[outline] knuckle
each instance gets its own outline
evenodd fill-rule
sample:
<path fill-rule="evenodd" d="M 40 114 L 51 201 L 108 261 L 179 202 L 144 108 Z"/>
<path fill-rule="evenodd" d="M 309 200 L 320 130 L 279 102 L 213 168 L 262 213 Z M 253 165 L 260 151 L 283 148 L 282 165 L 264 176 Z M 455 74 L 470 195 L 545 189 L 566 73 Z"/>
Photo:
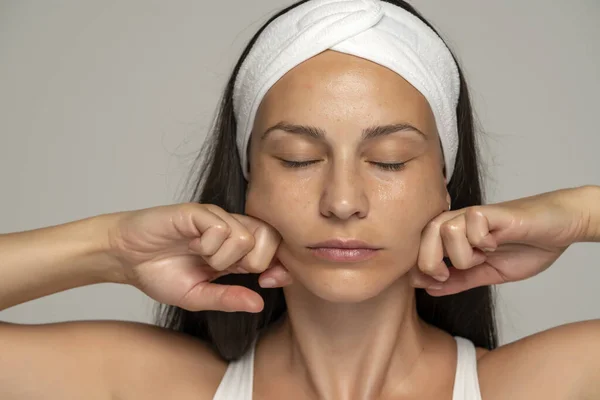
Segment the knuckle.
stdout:
<path fill-rule="evenodd" d="M 226 286 L 221 289 L 213 292 L 211 297 L 208 302 L 209 303 L 205 309 L 207 310 L 230 311 L 231 307 L 231 300 L 234 299 L 235 294 L 232 295 L 230 292 L 230 287 Z"/>
<path fill-rule="evenodd" d="M 217 260 L 215 256 L 211 256 L 209 257 L 203 257 L 205 263 L 213 269 L 222 272 L 231 266 L 221 261 Z"/>
<path fill-rule="evenodd" d="M 187 220 L 191 214 L 194 214 L 197 210 L 192 204 L 186 203 L 182 203 L 184 204 L 179 204 L 170 209 L 174 212 L 171 215 L 171 222 L 181 222 Z"/>
<path fill-rule="evenodd" d="M 467 207 L 465 210 L 465 218 L 476 217 L 480 215 L 481 215 L 480 207 L 478 206 L 470 206 L 472 207 Z"/>
<path fill-rule="evenodd" d="M 432 219 L 428 225 L 429 230 L 430 229 L 434 229 L 439 231 L 443 225 L 444 223 L 443 219 L 437 218 Z"/>
<path fill-rule="evenodd" d="M 208 265 L 213 269 L 220 272 L 226 271 L 229 266 L 227 264 L 221 263 L 211 262 L 207 262 Z"/>
<path fill-rule="evenodd" d="M 202 298 L 203 292 L 206 286 L 202 285 L 198 285 L 193 287 L 185 293 L 179 300 L 176 304 L 180 307 L 190 311 L 199 311 L 205 308 L 204 305 L 198 304 L 194 300 Z"/>
<path fill-rule="evenodd" d="M 261 225 L 260 224 L 260 228 L 265 230 L 269 234 L 275 236 L 279 236 L 279 233 L 275 227 L 264 221 L 260 221 Z"/>
<path fill-rule="evenodd" d="M 440 229 L 440 234 L 443 236 L 450 236 L 459 232 L 460 228 L 456 225 L 452 223 L 448 222 L 441 224 Z"/>
<path fill-rule="evenodd" d="M 235 239 L 238 245 L 244 250 L 251 250 L 254 246 L 255 243 L 254 236 L 248 233 L 241 233 L 243 234 L 238 234 Z"/>
<path fill-rule="evenodd" d="M 484 245 L 483 237 L 480 235 L 476 235 L 472 233 L 471 232 L 468 236 L 468 240 L 470 245 L 473 247 L 483 247 Z"/>
<path fill-rule="evenodd" d="M 422 262 L 418 265 L 419 270 L 426 274 L 431 274 L 435 272 L 436 265 L 434 263 L 426 261 Z"/>
<path fill-rule="evenodd" d="M 253 272 L 257 272 L 261 269 L 260 265 L 260 261 L 256 255 L 248 255 L 245 259 L 243 264 L 243 268 Z"/>
<path fill-rule="evenodd" d="M 225 223 L 220 223 L 216 224 L 211 226 L 213 227 L 211 227 L 215 232 L 220 234 L 224 236 L 228 236 L 231 232 L 231 230 L 230 226 Z"/>
<path fill-rule="evenodd" d="M 249 271 L 253 273 L 261 273 L 268 269 L 271 261 L 267 261 L 263 254 L 260 254 L 260 252 L 255 252 L 257 253 L 252 253 L 246 256 L 243 260 L 243 267 Z"/>

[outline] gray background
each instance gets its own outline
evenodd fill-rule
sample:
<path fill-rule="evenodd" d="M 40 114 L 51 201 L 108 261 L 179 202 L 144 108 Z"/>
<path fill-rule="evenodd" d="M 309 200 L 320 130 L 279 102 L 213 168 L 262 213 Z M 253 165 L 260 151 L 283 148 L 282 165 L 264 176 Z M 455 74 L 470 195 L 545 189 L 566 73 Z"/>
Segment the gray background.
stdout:
<path fill-rule="evenodd" d="M 217 1 L 13 1 L 0 1 L 0 232 L 18 231 L 57 224 L 97 214 L 173 203 L 184 200 L 180 193 L 196 153 L 204 139 L 225 81 L 246 40 L 273 11 L 291 3 L 287 0 Z M 598 109 L 600 46 L 600 4 L 599 0 L 557 1 L 416 0 L 411 2 L 435 25 L 457 53 L 469 82 L 481 129 L 489 202 L 496 202 L 561 188 L 600 183 Z M 502 343 L 506 343 L 541 330 L 572 321 L 599 318 L 600 245 L 576 243 L 549 270 L 529 280 L 499 286 L 498 302 Z M 58 293 L 0 312 L 0 319 L 12 322 L 33 323 L 87 319 L 117 319 L 150 321 L 153 302 L 136 289 L 121 285 L 101 284 Z"/>

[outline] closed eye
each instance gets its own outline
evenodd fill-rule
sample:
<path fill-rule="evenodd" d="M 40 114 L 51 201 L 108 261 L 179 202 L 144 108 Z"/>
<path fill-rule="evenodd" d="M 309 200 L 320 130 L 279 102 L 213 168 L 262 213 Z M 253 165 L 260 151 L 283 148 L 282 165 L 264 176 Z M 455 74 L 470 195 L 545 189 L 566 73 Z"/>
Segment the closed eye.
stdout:
<path fill-rule="evenodd" d="M 280 159 L 285 167 L 292 168 L 299 168 L 308 166 L 317 162 L 321 160 L 296 161 L 292 161 L 288 160 Z"/>
<path fill-rule="evenodd" d="M 281 159 L 280 159 L 284 166 L 290 168 L 300 168 L 308 166 L 320 161 L 320 160 L 295 161 Z M 384 170 L 391 171 L 399 171 L 405 166 L 405 162 L 399 163 L 389 163 L 369 162 L 372 164 Z"/>
<path fill-rule="evenodd" d="M 371 163 L 384 170 L 393 171 L 398 171 L 402 169 L 405 165 L 405 163 L 404 162 L 400 163 L 385 163 L 371 162 Z"/>

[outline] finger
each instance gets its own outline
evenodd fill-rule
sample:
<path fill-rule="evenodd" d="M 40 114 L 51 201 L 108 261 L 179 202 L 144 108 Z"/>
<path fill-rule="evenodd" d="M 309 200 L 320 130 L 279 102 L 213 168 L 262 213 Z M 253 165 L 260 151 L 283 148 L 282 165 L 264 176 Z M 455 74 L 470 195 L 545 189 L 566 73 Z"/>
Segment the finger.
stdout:
<path fill-rule="evenodd" d="M 259 285 L 264 288 L 268 288 L 281 287 L 287 286 L 293 283 L 292 277 L 288 270 L 281 264 L 277 264 L 271 268 L 269 268 L 259 276 Z"/>
<path fill-rule="evenodd" d="M 178 220 L 177 226 L 182 234 L 189 237 L 196 238 L 212 227 L 218 227 L 223 230 L 228 230 L 229 228 L 226 223 L 218 214 L 212 211 L 220 208 L 216 206 L 208 204 L 187 203 L 187 204 L 178 206 L 179 213 L 172 217 Z"/>
<path fill-rule="evenodd" d="M 487 263 L 483 263 L 470 269 L 464 270 L 453 269 L 449 279 L 446 282 L 442 283 L 440 289 L 426 288 L 429 295 L 436 296 L 442 296 L 454 294 L 468 290 L 476 287 L 500 284 L 506 282 L 502 276 L 497 270 Z"/>
<path fill-rule="evenodd" d="M 228 224 L 225 219 L 213 211 L 221 209 L 216 206 L 195 204 L 186 204 L 186 212 L 182 212 L 179 219 L 191 219 L 192 224 L 181 223 L 179 229 L 185 235 L 197 236 L 191 240 L 188 246 L 190 250 L 204 257 L 214 255 L 231 233 L 231 228 Z"/>
<path fill-rule="evenodd" d="M 203 257 L 210 266 L 219 271 L 222 271 L 230 267 L 234 264 L 245 268 L 247 265 L 237 264 L 242 258 L 254 248 L 255 244 L 255 239 L 251 232 L 235 218 L 232 215 L 218 207 L 214 207 L 209 209 L 226 222 L 230 229 L 230 233 L 213 256 Z"/>
<path fill-rule="evenodd" d="M 179 214 L 172 218 L 176 219 L 175 224 L 178 231 L 185 236 L 192 238 L 188 246 L 190 250 L 203 256 L 210 256 L 214 254 L 229 235 L 231 230 L 226 221 L 215 213 L 211 212 L 208 206 L 196 204 L 186 204 L 185 207 L 181 207 Z"/>
<path fill-rule="evenodd" d="M 424 273 L 415 267 L 409 271 L 409 282 L 412 287 L 417 288 L 424 288 L 422 289 L 431 288 L 442 288 L 442 283 L 430 276 Z"/>
<path fill-rule="evenodd" d="M 485 254 L 480 251 L 473 248 L 467 237 L 466 228 L 466 223 L 465 214 L 462 213 L 443 223 L 440 227 L 440 234 L 446 252 L 453 267 L 463 270 L 480 264 L 485 261 Z"/>
<path fill-rule="evenodd" d="M 240 311 L 253 312 L 260 312 L 264 306 L 264 302 L 261 296 L 252 290 L 242 286 L 232 285 L 226 285 L 203 282 L 194 286 L 181 300 L 177 306 L 190 311 L 195 311 L 212 310 L 230 312 Z"/>
<path fill-rule="evenodd" d="M 257 273 L 261 273 L 269 268 L 273 260 L 277 250 L 281 242 L 281 236 L 274 228 L 267 224 L 252 217 L 232 213 L 232 217 L 242 224 L 254 237 L 255 244 L 251 251 L 244 255 L 236 264 L 251 272 Z"/>
<path fill-rule="evenodd" d="M 485 219 L 487 224 L 487 228 L 495 245 L 522 239 L 527 233 L 528 225 L 522 223 L 522 209 L 517 206 L 510 207 L 510 205 L 518 201 L 512 201 L 499 204 L 486 205 L 470 207 L 472 213 L 480 213 Z"/>
<path fill-rule="evenodd" d="M 419 269 L 424 273 L 431 276 L 440 281 L 445 281 L 449 275 L 447 268 L 442 262 L 444 255 L 444 249 L 442 239 L 440 235 L 440 227 L 446 220 L 454 217 L 458 212 L 445 212 L 441 214 L 428 223 L 424 229 L 421 238 L 417 264 Z"/>
<path fill-rule="evenodd" d="M 482 208 L 478 207 L 471 207 L 466 210 L 465 215 L 467 239 L 471 245 L 484 251 L 491 252 L 495 250 L 497 245 L 496 241 L 490 233 L 490 229 L 488 220 L 483 213 Z"/>
<path fill-rule="evenodd" d="M 231 230 L 229 226 L 220 218 L 218 219 L 223 222 L 210 227 L 202 233 L 200 237 L 192 240 L 189 244 L 190 250 L 204 257 L 209 257 L 214 255 L 218 250 L 230 234 Z"/>

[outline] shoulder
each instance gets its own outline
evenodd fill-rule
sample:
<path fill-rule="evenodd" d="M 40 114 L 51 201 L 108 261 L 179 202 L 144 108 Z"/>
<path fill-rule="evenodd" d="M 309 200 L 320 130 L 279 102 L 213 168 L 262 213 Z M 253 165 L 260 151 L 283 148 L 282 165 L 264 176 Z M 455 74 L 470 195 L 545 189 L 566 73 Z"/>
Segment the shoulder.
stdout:
<path fill-rule="evenodd" d="M 109 371 L 110 386 L 117 399 L 131 399 L 138 398 L 153 399 L 176 398 L 183 400 L 190 398 L 197 399 L 212 399 L 219 383 L 228 365 L 204 342 L 188 335 L 145 323 L 121 321 L 83 321 L 78 323 L 81 331 L 86 331 L 91 340 L 90 345 L 104 346 L 106 350 L 106 366 Z"/>
<path fill-rule="evenodd" d="M 481 390 L 484 398 L 489 399 L 510 397 L 514 399 L 537 398 L 589 399 L 600 398 L 600 319 L 566 324 L 552 328 L 521 339 L 485 353 L 479 359 L 478 367 Z"/>

